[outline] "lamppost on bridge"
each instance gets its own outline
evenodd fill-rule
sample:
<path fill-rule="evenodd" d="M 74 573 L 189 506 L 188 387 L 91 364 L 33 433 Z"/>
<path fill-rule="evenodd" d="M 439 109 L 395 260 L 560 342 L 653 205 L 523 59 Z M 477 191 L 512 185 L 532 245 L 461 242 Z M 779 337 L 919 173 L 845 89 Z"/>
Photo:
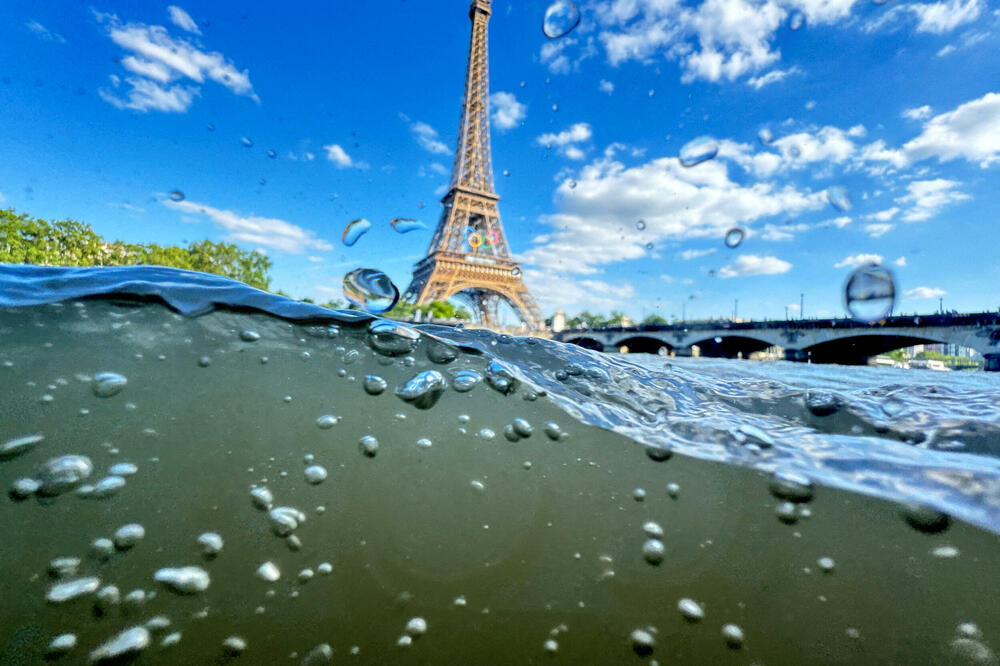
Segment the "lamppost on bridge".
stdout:
<path fill-rule="evenodd" d="M 804 319 L 804 293 L 800 293 L 800 319 Z"/>

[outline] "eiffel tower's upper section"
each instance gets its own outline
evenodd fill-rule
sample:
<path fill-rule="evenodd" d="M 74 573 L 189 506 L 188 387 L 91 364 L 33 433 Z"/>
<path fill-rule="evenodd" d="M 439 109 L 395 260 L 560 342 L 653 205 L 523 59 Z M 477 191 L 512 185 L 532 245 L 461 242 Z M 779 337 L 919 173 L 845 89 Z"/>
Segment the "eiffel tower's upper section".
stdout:
<path fill-rule="evenodd" d="M 461 120 L 458 135 L 458 142 L 452 172 L 450 187 L 471 190 L 495 196 L 491 156 L 489 114 L 488 35 L 487 24 L 491 14 L 490 0 L 473 0 L 469 12 L 472 25 Z"/>

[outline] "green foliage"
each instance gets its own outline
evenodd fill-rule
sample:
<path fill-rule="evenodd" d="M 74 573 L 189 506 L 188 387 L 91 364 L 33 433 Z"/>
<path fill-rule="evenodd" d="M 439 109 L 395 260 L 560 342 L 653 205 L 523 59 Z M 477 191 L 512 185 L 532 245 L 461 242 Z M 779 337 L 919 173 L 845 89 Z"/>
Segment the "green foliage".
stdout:
<path fill-rule="evenodd" d="M 186 247 L 170 246 L 164 247 L 154 244 L 130 244 L 119 241 L 107 242 L 88 225 L 74 220 L 51 222 L 17 213 L 12 209 L 0 209 L 0 262 L 66 266 L 158 265 L 217 274 L 235 279 L 257 288 L 267 290 L 270 283 L 269 272 L 273 264 L 268 257 L 255 252 L 247 252 L 230 243 L 218 243 L 207 240 L 191 243 Z"/>
<path fill-rule="evenodd" d="M 655 314 L 651 314 L 643 319 L 641 323 L 645 325 L 664 325 L 668 324 L 668 321 L 659 315 Z"/>
<path fill-rule="evenodd" d="M 471 320 L 472 316 L 469 311 L 448 301 L 432 301 L 431 303 L 419 306 L 409 302 L 400 300 L 392 310 L 385 314 L 385 316 L 400 319 L 408 319 L 419 311 L 425 317 L 429 314 L 433 316 L 434 320 Z"/>
<path fill-rule="evenodd" d="M 955 366 L 973 366 L 978 365 L 977 361 L 966 357 L 947 355 L 934 351 L 927 350 L 916 353 L 915 358 L 929 360 L 939 360 L 948 365 Z"/>

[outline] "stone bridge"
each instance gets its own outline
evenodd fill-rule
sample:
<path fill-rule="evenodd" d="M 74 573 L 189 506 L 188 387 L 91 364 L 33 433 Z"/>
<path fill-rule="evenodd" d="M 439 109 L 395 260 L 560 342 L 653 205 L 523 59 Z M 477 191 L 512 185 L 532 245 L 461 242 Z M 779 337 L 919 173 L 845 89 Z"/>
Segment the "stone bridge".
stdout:
<path fill-rule="evenodd" d="M 683 322 L 673 324 L 562 330 L 553 335 L 554 339 L 601 351 L 619 351 L 624 348 L 633 353 L 663 353 L 685 356 L 692 356 L 692 347 L 697 346 L 702 356 L 729 358 L 747 357 L 752 353 L 775 347 L 783 348 L 786 360 L 853 365 L 865 364 L 872 356 L 915 345 L 941 343 L 958 345 L 974 349 L 985 356 L 985 370 L 1000 371 L 1000 313 L 979 313 L 975 314 L 950 314 L 891 317 L 869 324 L 849 319 L 803 320 L 756 322 L 713 321 Z"/>

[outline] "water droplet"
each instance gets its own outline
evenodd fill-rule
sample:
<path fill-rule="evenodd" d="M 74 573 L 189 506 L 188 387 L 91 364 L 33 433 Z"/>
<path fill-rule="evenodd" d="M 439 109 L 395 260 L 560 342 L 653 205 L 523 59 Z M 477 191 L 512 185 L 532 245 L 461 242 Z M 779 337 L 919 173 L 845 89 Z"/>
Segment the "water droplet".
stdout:
<path fill-rule="evenodd" d="M 835 563 L 833 559 L 829 557 L 822 557 L 818 559 L 817 563 L 819 567 L 823 572 L 828 573 L 832 572 L 835 566 Z"/>
<path fill-rule="evenodd" d="M 633 499 L 638 502 L 644 501 L 646 497 L 646 491 L 641 488 L 636 488 L 633 492 Z"/>
<path fill-rule="evenodd" d="M 426 338 L 426 354 L 428 359 L 433 362 L 439 364 L 446 364 L 455 360 L 458 355 L 458 351 L 455 347 L 437 340 Z"/>
<path fill-rule="evenodd" d="M 638 220 L 635 225 L 637 229 L 637 230 L 642 231 L 646 229 L 646 223 L 642 220 Z"/>
<path fill-rule="evenodd" d="M 379 447 L 379 443 L 375 437 L 368 435 L 370 436 L 365 436 L 360 439 L 359 444 L 360 449 L 363 455 L 370 458 L 374 458 L 376 455 Z"/>
<path fill-rule="evenodd" d="M 637 629 L 632 631 L 629 637 L 633 649 L 639 656 L 648 656 L 654 651 L 655 643 L 655 638 L 649 631 L 642 629 Z"/>
<path fill-rule="evenodd" d="M 552 639 L 549 639 L 544 642 L 543 647 L 546 652 L 552 653 L 556 653 L 559 648 L 558 642 Z"/>
<path fill-rule="evenodd" d="M 169 197 L 171 201 L 178 202 L 182 201 L 186 198 L 183 192 L 175 189 L 169 192 Z"/>
<path fill-rule="evenodd" d="M 421 222 L 414 219 L 406 218 L 394 218 L 390 223 L 391 228 L 398 233 L 403 234 L 418 230 L 425 230 L 427 229 L 426 225 Z"/>
<path fill-rule="evenodd" d="M 551 440 L 556 441 L 560 440 L 563 433 L 560 427 L 557 423 L 553 422 L 549 422 L 544 425 L 544 430 L 546 434 Z"/>
<path fill-rule="evenodd" d="M 117 373 L 111 372 L 103 372 L 97 374 L 94 378 L 92 384 L 92 391 L 96 396 L 104 398 L 113 396 L 120 392 L 127 384 L 127 379 L 123 376 Z"/>
<path fill-rule="evenodd" d="M 317 465 L 308 466 L 304 471 L 304 475 L 307 482 L 314 485 L 323 482 L 328 476 L 327 470 L 323 466 Z"/>
<path fill-rule="evenodd" d="M 80 558 L 76 557 L 56 557 L 50 563 L 48 569 L 50 576 L 59 579 L 64 579 L 76 575 L 78 569 L 81 562 Z"/>
<path fill-rule="evenodd" d="M 367 375 L 363 381 L 363 387 L 366 393 L 373 395 L 378 395 L 384 392 L 387 387 L 387 381 L 380 377 L 375 375 Z"/>
<path fill-rule="evenodd" d="M 203 555 L 209 558 L 217 556 L 223 548 L 223 540 L 221 536 L 215 533 L 207 532 L 202 534 L 197 538 L 197 542 L 202 548 Z"/>
<path fill-rule="evenodd" d="M 530 437 L 533 432 L 533 427 L 524 418 L 515 418 L 512 423 L 513 430 L 521 437 L 526 438 Z"/>
<path fill-rule="evenodd" d="M 209 367 L 211 364 L 211 358 L 207 356 L 203 356 L 199 358 L 198 363 L 199 366 L 205 368 Z"/>
<path fill-rule="evenodd" d="M 61 603 L 86 595 L 96 592 L 100 586 L 100 582 L 98 578 L 94 577 L 85 577 L 83 578 L 61 582 L 54 584 L 49 590 L 46 595 L 46 600 L 51 603 Z"/>
<path fill-rule="evenodd" d="M 277 154 L 275 150 L 273 149 L 268 149 L 266 153 L 268 157 L 272 159 L 276 159 L 277 158 Z"/>
<path fill-rule="evenodd" d="M 0 460 L 7 460 L 22 454 L 35 446 L 35 445 L 44 440 L 44 436 L 39 433 L 34 435 L 29 435 L 16 438 L 6 441 L 0 448 Z"/>
<path fill-rule="evenodd" d="M 322 562 L 317 567 L 317 572 L 322 575 L 329 575 L 332 571 L 332 565 L 327 562 Z"/>
<path fill-rule="evenodd" d="M 243 146 L 248 148 L 253 147 L 254 143 L 250 138 L 243 136 L 245 137 L 241 137 L 240 141 Z"/>
<path fill-rule="evenodd" d="M 664 532 L 662 527 L 657 523 L 653 521 L 648 521 L 643 526 L 643 530 L 647 536 L 653 539 L 662 539 Z"/>
<path fill-rule="evenodd" d="M 509 177 L 511 174 L 510 170 L 505 170 L 504 169 L 503 174 L 505 177 Z"/>
<path fill-rule="evenodd" d="M 804 14 L 800 11 L 793 11 L 790 16 L 789 21 L 789 28 L 794 31 L 799 30 L 805 24 L 806 18 Z"/>
<path fill-rule="evenodd" d="M 154 575 L 155 580 L 162 583 L 175 592 L 182 594 L 194 594 L 206 590 L 210 584 L 209 574 L 199 566 L 186 566 L 175 568 L 163 568 L 156 571 Z"/>
<path fill-rule="evenodd" d="M 488 385 L 497 391 L 505 395 L 510 394 L 516 390 L 517 382 L 510 370 L 497 361 L 491 361 L 487 366 L 485 370 L 485 378 Z"/>
<path fill-rule="evenodd" d="M 677 608 L 685 619 L 692 622 L 698 622 L 704 618 L 704 612 L 701 606 L 693 600 L 688 598 L 683 598 L 678 603 Z"/>
<path fill-rule="evenodd" d="M 733 227 L 726 233 L 724 241 L 726 246 L 731 249 L 737 248 L 743 241 L 745 237 L 745 233 L 743 229 L 739 227 Z"/>
<path fill-rule="evenodd" d="M 813 415 L 822 417 L 831 415 L 837 412 L 842 407 L 842 402 L 838 397 L 831 393 L 813 391 L 806 394 L 804 400 L 806 406 Z"/>
<path fill-rule="evenodd" d="M 343 293 L 349 302 L 373 314 L 379 314 L 384 313 L 392 309 L 398 301 L 399 295 L 398 289 L 384 273 L 376 269 L 368 268 L 360 268 L 348 272 L 343 279 Z"/>
<path fill-rule="evenodd" d="M 827 198 L 829 202 L 836 210 L 844 212 L 852 209 L 852 204 L 848 190 L 842 186 L 831 186 L 827 191 Z"/>
<path fill-rule="evenodd" d="M 465 370 L 457 372 L 452 381 L 452 388 L 457 392 L 468 392 L 477 384 L 482 380 L 482 376 L 477 372 L 470 370 Z"/>
<path fill-rule="evenodd" d="M 371 223 L 367 220 L 363 218 L 359 218 L 352 221 L 345 227 L 342 233 L 342 240 L 343 244 L 349 247 L 354 245 L 371 227 Z"/>
<path fill-rule="evenodd" d="M 770 128 L 764 127 L 759 130 L 757 135 L 759 140 L 761 144 L 766 145 L 770 144 L 774 139 L 774 133 Z M 729 626 L 736 626 L 734 625 L 726 625 Z"/>
<path fill-rule="evenodd" d="M 570 189 L 575 189 L 577 186 L 577 181 L 573 180 L 571 180 L 570 182 L 569 180 L 569 185 Z"/>
<path fill-rule="evenodd" d="M 214 132 L 216 128 L 214 124 L 215 123 L 208 123 L 206 126 L 206 130 L 212 132 Z"/>
<path fill-rule="evenodd" d="M 662 563 L 665 553 L 665 547 L 662 541 L 658 539 L 649 539 L 642 545 L 642 553 L 647 562 L 652 565 L 657 566 Z"/>
<path fill-rule="evenodd" d="M 860 266 L 852 272 L 847 281 L 844 289 L 846 309 L 855 320 L 867 323 L 878 321 L 890 315 L 894 306 L 896 291 L 894 279 L 890 270 L 880 265 Z"/>
<path fill-rule="evenodd" d="M 403 385 L 396 388 L 394 393 L 402 400 L 412 404 L 419 409 L 428 409 L 434 406 L 446 389 L 448 385 L 443 375 L 435 369 L 418 373 Z"/>
<path fill-rule="evenodd" d="M 680 150 L 679 157 L 681 164 L 686 167 L 691 167 L 705 161 L 713 158 L 717 155 L 719 148 L 718 142 L 713 137 L 707 136 L 699 136 L 684 144 Z"/>
<path fill-rule="evenodd" d="M 551 39 L 556 39 L 564 36 L 577 27 L 581 19 L 580 15 L 574 3 L 566 0 L 558 0 L 549 5 L 544 14 L 542 29 L 545 35 Z"/>
<path fill-rule="evenodd" d="M 727 646 L 733 649 L 737 649 L 741 648 L 745 640 L 743 631 L 738 625 L 732 624 L 727 624 L 722 627 L 722 635 L 726 642 Z"/>
<path fill-rule="evenodd" d="M 388 321 L 373 321 L 369 326 L 366 339 L 369 346 L 382 356 L 402 356 L 410 353 L 415 349 L 421 335 L 415 328 Z"/>
<path fill-rule="evenodd" d="M 521 275 L 522 272 L 520 268 L 516 266 L 512 268 L 510 272 L 513 277 L 517 277 Z"/>
<path fill-rule="evenodd" d="M 243 341 L 250 342 L 254 342 L 260 339 L 260 334 L 252 330 L 245 330 L 240 333 L 240 337 Z"/>
<path fill-rule="evenodd" d="M 108 662 L 122 660 L 129 655 L 136 654 L 148 647 L 151 641 L 151 633 L 144 627 L 132 627 L 121 632 L 101 645 L 90 653 L 88 660 L 92 663 Z"/>
<path fill-rule="evenodd" d="M 478 432 L 478 436 L 482 439 L 489 441 L 493 440 L 495 437 L 495 432 L 491 429 L 487 428 L 483 428 Z"/>

